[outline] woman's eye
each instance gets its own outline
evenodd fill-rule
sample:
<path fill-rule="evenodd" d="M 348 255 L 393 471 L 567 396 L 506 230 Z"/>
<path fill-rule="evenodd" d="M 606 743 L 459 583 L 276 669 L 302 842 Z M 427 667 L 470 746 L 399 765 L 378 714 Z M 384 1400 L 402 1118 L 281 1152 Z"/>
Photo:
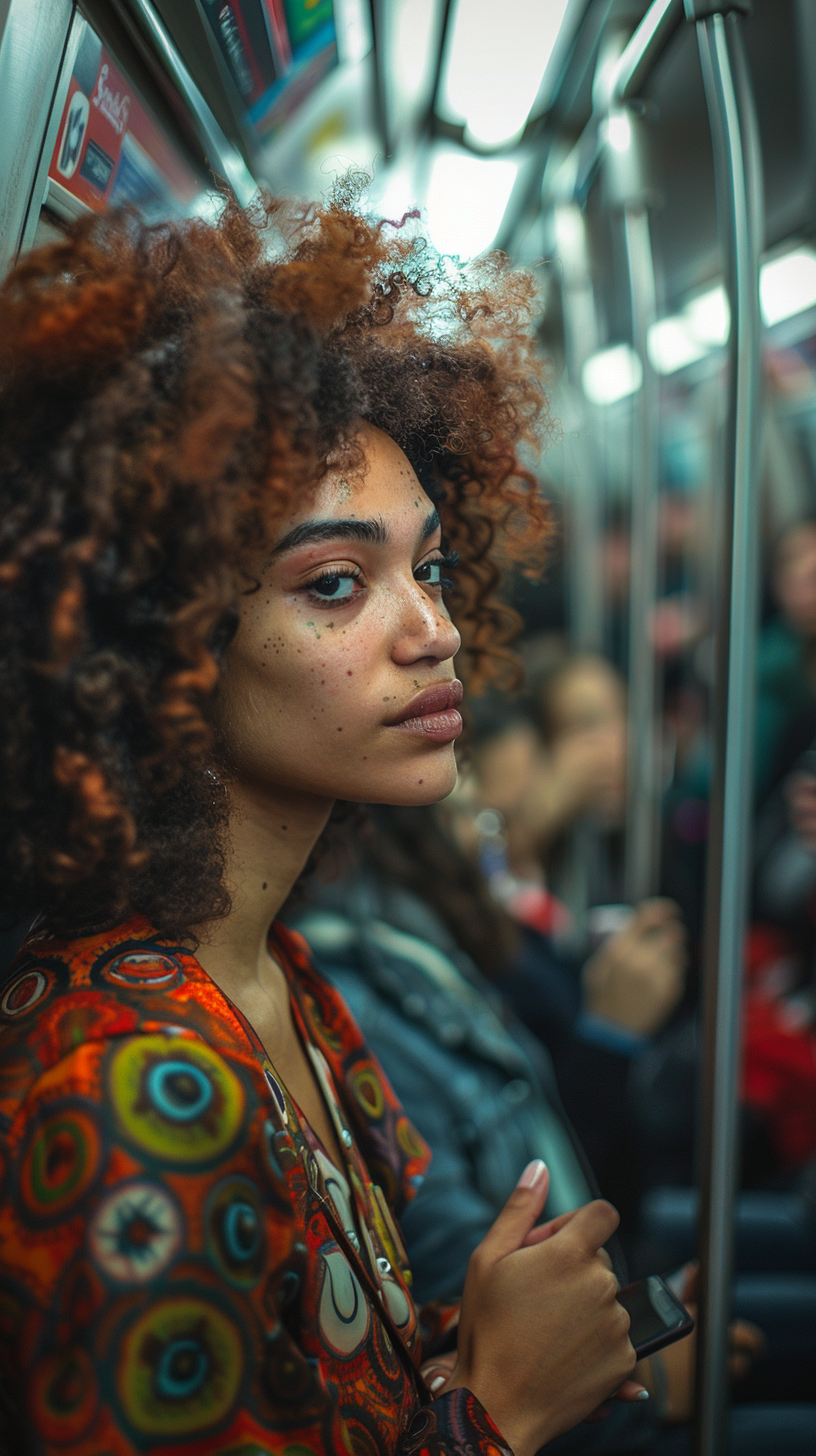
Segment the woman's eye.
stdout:
<path fill-rule="evenodd" d="M 446 568 L 455 564 L 455 563 L 446 559 L 438 559 L 421 564 L 414 572 L 415 579 L 423 584 L 438 587 L 444 589 L 450 589 L 454 583 L 445 575 Z"/>
<path fill-rule="evenodd" d="M 309 583 L 308 590 L 325 600 L 335 603 L 348 600 L 353 595 L 358 584 L 356 577 L 334 573 L 329 573 Z"/>

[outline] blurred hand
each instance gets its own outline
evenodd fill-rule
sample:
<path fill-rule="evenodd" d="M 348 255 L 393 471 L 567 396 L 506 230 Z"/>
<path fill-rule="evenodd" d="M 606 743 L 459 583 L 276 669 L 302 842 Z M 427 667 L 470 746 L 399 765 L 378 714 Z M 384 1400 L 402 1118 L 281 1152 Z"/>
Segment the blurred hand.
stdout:
<path fill-rule="evenodd" d="M 693 1413 L 694 1402 L 697 1331 L 696 1326 L 691 1335 L 666 1347 L 656 1356 L 641 1362 L 636 1369 L 636 1374 L 650 1390 L 654 1387 L 650 1368 L 652 1359 L 661 1360 L 666 1387 L 666 1405 L 663 1418 L 671 1424 L 689 1420 Z M 729 1325 L 729 1348 L 728 1365 L 732 1382 L 741 1381 L 748 1375 L 754 1363 L 764 1352 L 767 1347 L 766 1337 L 758 1326 L 738 1319 Z M 686 1268 L 686 1279 L 682 1294 L 682 1301 L 696 1322 L 699 1279 L 699 1264 L 693 1260 Z"/>
<path fill-rule="evenodd" d="M 628 927 L 609 938 L 584 966 L 584 1006 L 587 1011 L 613 1022 L 638 1035 L 650 1036 L 663 1025 L 679 1002 L 684 990 L 687 959 L 686 933 L 676 903 L 666 899 L 651 899 L 640 904 Z"/>
<path fill-rule="evenodd" d="M 625 792 L 626 764 L 626 723 L 621 718 L 566 733 L 556 739 L 551 752 L 551 767 L 556 795 L 573 813 L 595 808 L 606 814 L 622 804 Z"/>
<path fill-rule="evenodd" d="M 816 853 L 816 778 L 806 773 L 796 772 L 787 780 L 786 791 L 791 825 L 811 852 Z"/>
<path fill-rule="evenodd" d="M 697 1328 L 689 1336 L 666 1347 L 654 1358 L 662 1359 L 666 1388 L 666 1400 L 664 1419 L 671 1424 L 688 1421 L 693 1413 L 694 1404 Z M 756 1359 L 764 1352 L 767 1343 L 763 1332 L 756 1326 L 746 1321 L 734 1321 L 729 1327 L 729 1372 L 733 1381 L 740 1381 L 748 1375 Z M 644 1369 L 642 1376 L 644 1383 L 650 1388 L 651 1382 L 648 1370 Z M 696 1319 L 697 1311 L 695 1304 L 688 1304 L 689 1313 Z M 638 1365 L 636 1374 L 641 1375 L 642 1366 Z M 648 1360 L 643 1362 L 644 1368 L 649 1366 Z"/>
<path fill-rule="evenodd" d="M 593 811 L 613 823 L 619 818 L 625 797 L 626 747 L 624 722 L 615 720 L 565 733 L 556 738 L 551 751 L 538 753 L 525 789 L 508 818 L 509 826 L 533 857 L 581 813 Z"/>

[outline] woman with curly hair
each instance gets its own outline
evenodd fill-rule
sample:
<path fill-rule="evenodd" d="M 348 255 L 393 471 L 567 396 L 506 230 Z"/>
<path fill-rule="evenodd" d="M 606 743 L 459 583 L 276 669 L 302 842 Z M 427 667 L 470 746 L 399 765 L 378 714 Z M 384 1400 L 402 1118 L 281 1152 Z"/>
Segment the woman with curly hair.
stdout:
<path fill-rule="evenodd" d="M 603 1202 L 534 1229 L 546 1198 L 547 1170 L 533 1163 L 472 1261 L 461 1311 L 416 1310 L 396 1220 L 429 1158 L 338 996 L 313 972 L 304 943 L 274 922 L 339 803 L 431 803 L 453 788 L 462 686 L 452 667 L 485 678 L 506 634 L 493 555 L 540 554 L 547 516 L 516 448 L 534 435 L 544 404 L 529 333 L 530 282 L 495 257 L 463 280 L 400 228 L 369 223 L 342 197 L 324 209 L 224 206 L 220 220 L 146 229 L 131 212 L 80 223 L 63 240 L 22 260 L 0 289 L 0 556 L 2 900 L 7 919 L 37 918 L 0 992 L 0 1340 L 12 1449 L 78 1456 L 214 1453 L 534 1452 L 616 1390 L 635 1398 L 627 1320 L 600 1249 L 617 1220 Z"/>

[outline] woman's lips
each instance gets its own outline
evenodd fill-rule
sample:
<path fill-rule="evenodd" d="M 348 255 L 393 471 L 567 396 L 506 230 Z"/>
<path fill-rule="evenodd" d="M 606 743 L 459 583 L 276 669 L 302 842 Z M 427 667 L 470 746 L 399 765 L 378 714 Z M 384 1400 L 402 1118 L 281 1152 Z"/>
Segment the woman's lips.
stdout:
<path fill-rule="evenodd" d="M 388 726 L 398 727 L 402 730 L 420 734 L 426 738 L 441 743 L 453 741 L 462 732 L 463 722 L 458 708 L 463 696 L 463 686 L 457 678 L 447 682 L 434 685 L 420 693 L 400 713 L 390 720 Z"/>

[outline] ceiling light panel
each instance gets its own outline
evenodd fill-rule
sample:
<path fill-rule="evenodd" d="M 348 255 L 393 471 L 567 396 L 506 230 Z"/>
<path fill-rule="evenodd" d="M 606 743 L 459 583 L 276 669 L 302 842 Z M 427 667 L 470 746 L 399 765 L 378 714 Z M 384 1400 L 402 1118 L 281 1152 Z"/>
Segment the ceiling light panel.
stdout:
<path fill-rule="evenodd" d="M 518 171 L 518 163 L 506 158 L 480 158 L 458 149 L 439 148 L 431 161 L 425 205 L 428 232 L 435 247 L 442 253 L 455 255 L 464 260 L 472 259 L 488 249 L 494 241 L 502 221 Z"/>
<path fill-rule="evenodd" d="M 685 319 L 679 316 L 670 316 L 649 327 L 647 343 L 649 357 L 653 368 L 662 374 L 670 374 L 695 362 L 706 354 L 708 348 L 693 336 Z"/>
<path fill-rule="evenodd" d="M 591 402 L 598 405 L 611 405 L 637 392 L 642 384 L 643 372 L 641 362 L 634 350 L 628 344 L 622 343 L 595 353 L 586 360 L 582 370 L 582 385 L 584 393 Z"/>
<path fill-rule="evenodd" d="M 816 254 L 810 248 L 797 248 L 764 264 L 760 272 L 760 302 L 765 325 L 770 326 L 816 305 Z"/>
<path fill-rule="evenodd" d="M 537 96 L 569 5 L 569 0 L 504 0 L 499 7 L 482 0 L 454 0 L 438 109 L 445 119 L 466 125 L 466 138 L 484 146 L 508 145 L 520 136 Z"/>

